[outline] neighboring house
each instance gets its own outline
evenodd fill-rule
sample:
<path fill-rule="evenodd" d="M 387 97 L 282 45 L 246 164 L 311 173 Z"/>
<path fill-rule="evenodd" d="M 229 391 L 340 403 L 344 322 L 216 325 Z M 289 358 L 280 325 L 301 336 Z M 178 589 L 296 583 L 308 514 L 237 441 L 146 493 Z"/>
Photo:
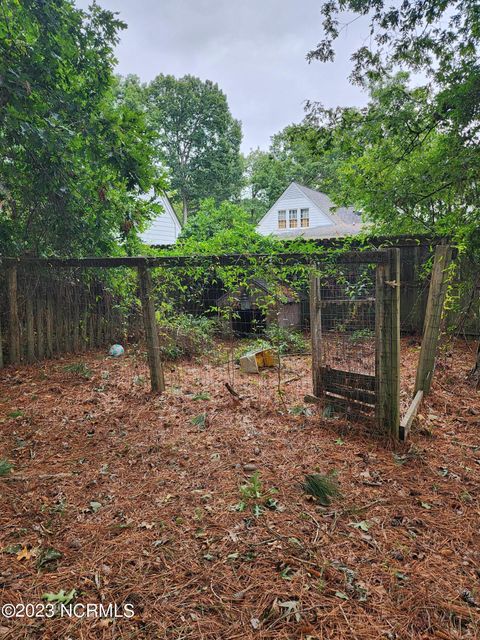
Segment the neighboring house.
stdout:
<path fill-rule="evenodd" d="M 308 239 L 339 238 L 358 234 L 362 229 L 363 225 L 360 217 L 351 207 L 347 208 L 343 207 L 335 208 L 334 204 L 326 194 L 303 186 L 293 181 L 257 225 L 257 231 L 262 235 L 268 235 L 272 234 L 284 238 L 293 238 L 301 236 Z"/>
<path fill-rule="evenodd" d="M 146 244 L 153 246 L 171 245 L 175 243 L 181 231 L 181 225 L 169 200 L 165 195 L 157 196 L 157 202 L 163 207 L 163 212 L 155 217 L 150 221 L 147 229 L 140 234 L 140 239 Z"/>

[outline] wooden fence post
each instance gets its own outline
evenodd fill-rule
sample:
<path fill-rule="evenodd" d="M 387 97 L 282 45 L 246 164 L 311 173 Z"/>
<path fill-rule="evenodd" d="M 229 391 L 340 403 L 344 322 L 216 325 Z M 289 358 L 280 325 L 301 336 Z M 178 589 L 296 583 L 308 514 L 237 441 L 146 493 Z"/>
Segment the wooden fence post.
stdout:
<path fill-rule="evenodd" d="M 451 261 L 452 251 L 450 245 L 437 245 L 431 277 L 426 311 L 425 316 L 422 343 L 416 377 L 415 392 L 422 390 L 425 394 L 429 393 L 435 367 L 436 356 L 440 333 L 441 320 L 448 280 L 448 268 Z"/>
<path fill-rule="evenodd" d="M 46 337 L 46 354 L 48 358 L 52 358 L 54 354 L 54 328 L 54 305 L 51 288 L 52 284 L 52 280 L 47 280 L 46 299 L 45 317 Z"/>
<path fill-rule="evenodd" d="M 0 320 L 0 368 L 4 368 L 3 349 L 2 330 L 1 321 L 1 317 Z"/>
<path fill-rule="evenodd" d="M 25 316 L 26 326 L 27 348 L 27 362 L 32 364 L 35 360 L 35 334 L 34 319 L 33 292 L 31 287 L 25 287 Z"/>
<path fill-rule="evenodd" d="M 310 327 L 311 337 L 312 359 L 312 381 L 313 393 L 315 397 L 319 398 L 322 394 L 321 363 L 322 363 L 321 326 L 321 288 L 320 277 L 315 273 L 310 274 Z"/>
<path fill-rule="evenodd" d="M 400 411 L 400 251 L 397 247 L 386 251 L 388 262 L 377 266 L 376 277 L 376 418 L 378 427 L 389 434 L 395 439 L 399 439 Z"/>
<path fill-rule="evenodd" d="M 9 319 L 9 363 L 18 363 L 20 360 L 20 330 L 18 309 L 17 288 L 17 266 L 13 266 L 8 269 L 7 279 L 8 281 Z"/>
<path fill-rule="evenodd" d="M 158 332 L 155 317 L 155 309 L 152 294 L 152 284 L 150 272 L 146 266 L 138 266 L 139 291 L 142 306 L 145 334 L 147 346 L 148 361 L 150 370 L 151 386 L 152 391 L 157 392 L 163 392 L 165 388 L 163 369 L 160 357 L 160 349 Z"/>
<path fill-rule="evenodd" d="M 43 278 L 39 280 L 36 290 L 35 303 L 35 318 L 37 341 L 36 353 L 39 360 L 43 360 L 45 356 L 45 346 L 44 323 L 44 287 Z"/>

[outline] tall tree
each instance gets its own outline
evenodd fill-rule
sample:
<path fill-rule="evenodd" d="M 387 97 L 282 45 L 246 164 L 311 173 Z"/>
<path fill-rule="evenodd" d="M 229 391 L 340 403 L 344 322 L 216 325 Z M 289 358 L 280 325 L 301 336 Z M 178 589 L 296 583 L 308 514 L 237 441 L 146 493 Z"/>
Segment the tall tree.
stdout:
<path fill-rule="evenodd" d="M 255 214 L 259 212 L 261 217 L 292 181 L 296 181 L 309 187 L 323 189 L 326 178 L 331 174 L 331 166 L 324 161 L 324 155 L 329 145 L 330 134 L 327 128 L 323 129 L 319 128 L 316 123 L 303 122 L 289 125 L 271 138 L 271 143 L 268 151 L 254 150 L 247 157 L 245 163 L 245 181 L 250 190 L 250 201 L 244 201 L 244 206 Z"/>
<path fill-rule="evenodd" d="M 239 151 L 241 140 L 241 124 L 231 116 L 225 94 L 210 80 L 204 82 L 198 78 L 188 75 L 178 79 L 170 75 L 159 75 L 146 87 L 146 102 L 149 121 L 156 137 L 159 157 L 169 169 L 171 174 L 171 187 L 177 192 L 176 200 L 182 204 L 184 224 L 190 213 L 196 209 L 203 198 L 212 197 L 218 202 L 238 195 L 241 188 L 241 175 L 242 169 Z"/>
<path fill-rule="evenodd" d="M 137 196 L 148 191 L 156 176 L 152 161 L 153 149 L 143 115 L 121 103 L 114 95 L 113 49 L 118 40 L 118 32 L 126 26 L 111 12 L 102 10 L 94 3 L 88 12 L 77 10 L 70 0 L 24 0 L 2 0 L 0 23 L 0 253 L 9 254 L 33 253 L 41 255 L 76 255 L 122 251 L 135 238 L 135 229 L 149 214 L 149 204 Z"/>
<path fill-rule="evenodd" d="M 441 129 L 431 125 L 432 115 L 437 105 L 437 97 L 432 97 L 427 87 L 409 88 L 407 73 L 399 73 L 395 77 L 372 83 L 370 101 L 365 109 L 350 108 L 330 110 L 318 108 L 309 117 L 321 128 L 330 128 L 331 144 L 326 160 L 331 157 L 335 171 L 326 186 L 333 199 L 341 204 L 353 203 L 385 233 L 402 233 L 421 232 L 452 236 L 460 245 L 480 246 L 478 231 L 480 216 L 478 197 L 480 186 L 480 155 L 475 146 L 465 145 L 455 131 Z"/>

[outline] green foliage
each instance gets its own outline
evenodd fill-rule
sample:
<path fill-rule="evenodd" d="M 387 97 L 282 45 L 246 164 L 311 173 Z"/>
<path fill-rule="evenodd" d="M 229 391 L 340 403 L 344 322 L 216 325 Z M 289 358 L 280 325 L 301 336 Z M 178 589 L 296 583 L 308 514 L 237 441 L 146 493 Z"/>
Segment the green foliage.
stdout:
<path fill-rule="evenodd" d="M 4 459 L 0 459 L 0 477 L 4 477 L 10 474 L 10 473 L 13 468 L 13 466 L 8 460 Z"/>
<path fill-rule="evenodd" d="M 181 233 L 174 252 L 183 255 L 233 253 L 268 253 L 272 248 L 281 246 L 275 240 L 262 236 L 256 232 L 255 227 L 251 222 L 248 214 L 242 207 L 226 201 L 217 206 L 213 198 L 209 198 L 201 202 L 199 210 L 189 218 Z"/>
<path fill-rule="evenodd" d="M 69 365 L 65 365 L 63 368 L 66 372 L 74 374 L 87 380 L 91 378 L 93 374 L 92 370 L 86 364 L 82 362 L 74 363 Z"/>
<path fill-rule="evenodd" d="M 305 353 L 309 348 L 309 342 L 301 332 L 290 328 L 280 326 L 274 323 L 270 323 L 265 332 L 266 337 L 270 344 L 279 350 L 280 354 Z"/>
<path fill-rule="evenodd" d="M 174 201 L 181 204 L 185 223 L 190 213 L 196 209 L 203 198 L 212 197 L 218 202 L 239 194 L 241 186 L 241 163 L 239 151 L 241 139 L 241 124 L 231 116 L 225 95 L 215 83 L 188 75 L 178 79 L 170 75 L 159 75 L 148 85 L 141 88 L 141 95 L 149 124 L 155 137 L 159 160 L 169 168 Z"/>
<path fill-rule="evenodd" d="M 304 122 L 300 124 L 291 124 L 272 137 L 272 141 L 268 151 L 254 150 L 245 158 L 245 181 L 251 192 L 251 199 L 246 201 L 244 205 L 250 211 L 254 221 L 258 221 L 268 210 L 293 180 L 311 188 L 321 188 L 325 179 L 331 172 L 329 164 L 324 161 L 324 150 L 328 142 L 328 132 Z"/>
<path fill-rule="evenodd" d="M 42 599 L 52 603 L 68 605 L 74 600 L 77 594 L 75 588 L 68 592 L 62 589 L 56 593 L 50 592 L 42 594 Z"/>
<path fill-rule="evenodd" d="M 201 430 L 205 429 L 207 425 L 207 415 L 206 413 L 202 413 L 192 418 L 190 422 Z"/>
<path fill-rule="evenodd" d="M 466 72 L 478 63 L 478 47 L 480 39 L 480 17 L 477 0 L 426 0 L 422 2 L 406 0 L 397 5 L 381 0 L 333 0 L 322 4 L 324 38 L 308 55 L 309 60 L 332 61 L 335 56 L 333 44 L 340 34 L 339 24 L 344 12 L 350 20 L 367 15 L 370 23 L 367 31 L 370 35 L 369 46 L 362 46 L 351 56 L 354 63 L 352 79 L 359 83 L 383 76 L 394 68 L 402 67 L 424 72 L 435 79 L 438 84 L 451 82 L 453 75 Z"/>
<path fill-rule="evenodd" d="M 39 553 L 36 560 L 36 565 L 37 569 L 45 569 L 50 571 L 55 569 L 57 565 L 59 560 L 63 557 L 61 552 L 51 547 L 42 548 Z"/>
<path fill-rule="evenodd" d="M 408 76 L 400 74 L 372 85 L 370 102 L 364 110 L 346 109 L 328 110 L 318 109 L 310 114 L 319 126 L 330 126 L 335 147 L 341 150 L 336 159 L 336 178 L 329 184 L 329 190 L 335 201 L 340 203 L 353 202 L 376 227 L 379 232 L 390 234 L 425 232 L 440 236 L 448 235 L 462 247 L 471 249 L 480 244 L 478 230 L 480 215 L 477 195 L 480 170 L 480 154 L 472 139 L 459 136 L 459 131 L 448 131 L 439 124 L 438 110 L 441 94 L 432 97 L 428 87 L 409 89 Z"/>
<path fill-rule="evenodd" d="M 113 50 L 118 41 L 118 32 L 126 26 L 113 13 L 93 4 L 87 12 L 79 10 L 68 0 L 45 2 L 6 0 L 2 3 L 2 17 L 0 21 L 0 133 L 0 253 L 17 255 L 27 252 L 39 255 L 84 255 L 128 252 L 135 241 L 135 228 L 152 213 L 150 203 L 139 199 L 138 195 L 147 192 L 157 176 L 153 159 L 153 149 L 142 113 L 123 104 L 115 97 L 115 82 L 112 72 L 115 62 Z"/>
<path fill-rule="evenodd" d="M 338 486 L 338 482 L 333 475 L 309 474 L 305 476 L 305 481 L 302 485 L 303 491 L 314 498 L 323 506 L 329 506 L 333 498 L 341 498 L 342 496 Z"/>
<path fill-rule="evenodd" d="M 215 320 L 204 316 L 195 316 L 188 314 L 180 314 L 172 317 L 162 317 L 158 318 L 161 349 L 162 356 L 167 360 L 176 360 L 204 355 L 211 351 L 213 347 L 213 337 L 215 332 L 216 324 Z"/>
<path fill-rule="evenodd" d="M 353 16 L 369 16 L 370 45 L 360 47 L 352 57 L 354 64 L 352 79 L 370 90 L 370 101 L 366 108 L 325 110 L 321 105 L 307 104 L 309 124 L 332 135 L 327 155 L 335 168 L 335 176 L 329 180 L 330 195 L 339 203 L 355 203 L 375 224 L 376 230 L 393 234 L 423 232 L 449 237 L 478 264 L 480 248 L 478 192 L 480 171 L 479 121 L 480 69 L 479 61 L 480 17 L 477 0 L 428 0 L 421 2 L 406 0 L 397 6 L 377 0 L 352 1 L 334 0 L 322 6 L 325 36 L 308 58 L 329 61 L 334 59 L 334 43 L 340 33 L 339 22 L 345 12 L 353 12 Z M 428 85 L 412 88 L 408 71 L 420 72 Z"/>
<path fill-rule="evenodd" d="M 309 346 L 308 341 L 300 331 L 282 327 L 272 323 L 268 325 L 263 336 L 256 339 L 243 342 L 235 349 L 234 358 L 238 362 L 241 357 L 260 350 L 267 349 L 273 349 L 282 355 L 308 352 Z"/>
<path fill-rule="evenodd" d="M 264 509 L 278 510 L 278 502 L 271 497 L 278 492 L 276 489 L 272 488 L 264 492 L 259 472 L 257 469 L 246 483 L 240 486 L 240 492 L 241 498 L 240 502 L 235 505 L 235 510 L 242 512 L 249 507 L 255 517 L 260 516 Z"/>

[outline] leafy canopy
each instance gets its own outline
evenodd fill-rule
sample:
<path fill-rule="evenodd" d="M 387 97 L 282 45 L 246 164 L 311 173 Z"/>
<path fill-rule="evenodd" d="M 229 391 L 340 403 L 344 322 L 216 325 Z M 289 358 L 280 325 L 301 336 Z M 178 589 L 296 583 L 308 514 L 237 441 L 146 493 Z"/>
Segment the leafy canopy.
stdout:
<path fill-rule="evenodd" d="M 215 83 L 188 75 L 178 79 L 170 75 L 159 75 L 149 84 L 140 88 L 133 86 L 137 81 L 133 78 L 128 79 L 126 93 L 134 101 L 132 94 L 140 95 L 155 139 L 158 160 L 169 168 L 171 187 L 174 191 L 173 201 L 182 205 L 184 223 L 190 213 L 198 208 L 200 201 L 208 197 L 213 197 L 217 203 L 239 194 L 241 186 L 241 161 L 239 151 L 241 140 L 241 124 L 231 116 L 225 95 Z"/>
<path fill-rule="evenodd" d="M 77 10 L 69 0 L 52 0 L 48 2 L 3 0 L 0 27 L 0 251 L 9 254 L 68 255 L 105 254 L 128 250 L 129 243 L 134 241 L 136 228 L 150 213 L 149 203 L 138 199 L 159 177 L 151 160 L 153 151 L 142 113 L 118 101 L 115 96 L 115 82 L 112 72 L 114 62 L 113 49 L 118 40 L 118 32 L 126 26 L 111 12 L 103 10 L 94 3 L 88 12 Z"/>

